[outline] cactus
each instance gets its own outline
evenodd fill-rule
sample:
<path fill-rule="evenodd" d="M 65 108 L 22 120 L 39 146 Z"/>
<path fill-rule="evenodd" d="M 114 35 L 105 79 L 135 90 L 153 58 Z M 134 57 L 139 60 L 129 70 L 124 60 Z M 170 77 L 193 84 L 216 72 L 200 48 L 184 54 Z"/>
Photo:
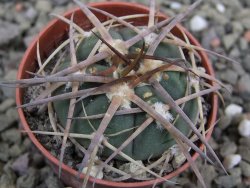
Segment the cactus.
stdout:
<path fill-rule="evenodd" d="M 154 121 L 123 150 L 123 152 L 136 160 L 145 160 L 150 157 L 159 157 L 162 153 L 175 144 L 174 140 L 168 132 L 167 130 L 164 130 Z M 118 116 L 114 116 L 108 126 L 104 133 L 112 146 L 118 147 L 129 137 L 136 127 L 142 124 L 147 119 L 147 114 L 145 113 L 131 114 Z M 170 93 L 173 99 L 176 100 L 188 95 L 188 76 L 186 72 L 162 71 L 159 77 L 160 83 L 165 90 Z M 102 94 L 97 96 L 91 97 L 84 99 L 83 103 L 86 108 L 86 112 L 87 116 L 101 114 L 106 112 L 110 104 L 110 97 L 106 94 Z M 156 93 L 150 85 L 145 82 L 146 85 L 141 84 L 132 89 L 139 97 L 150 105 L 157 107 L 155 104 L 159 104 L 157 108 L 161 108 L 160 104 L 164 104 L 160 96 Z M 74 120 L 71 126 L 71 132 L 83 134 L 92 134 L 98 127 L 100 125 L 101 119 L 89 120 L 95 129 L 94 131 L 87 120 Z M 99 39 L 93 34 L 82 41 L 78 48 L 76 57 L 80 61 L 86 60 L 89 55 L 86 51 L 88 48 L 93 49 Z M 159 47 L 156 50 L 155 56 L 163 58 L 180 58 L 180 52 L 176 46 L 164 43 L 160 43 Z M 60 122 L 64 127 L 66 125 L 67 111 L 69 108 L 69 100 L 53 102 L 54 108 Z M 193 122 L 195 124 L 197 123 L 198 115 L 198 108 L 197 99 L 194 99 L 183 104 L 183 110 Z M 169 110 L 170 121 L 185 135 L 187 136 L 190 131 L 187 124 L 172 110 Z M 130 39 L 136 35 L 130 28 L 123 28 L 121 33 L 119 28 L 110 30 L 110 35 L 115 39 L 126 40 Z M 87 68 L 85 72 L 87 74 L 94 74 L 110 68 L 109 63 L 104 60 Z M 84 117 L 85 115 L 82 105 L 80 104 L 75 107 L 75 116 Z M 107 157 L 113 153 L 108 148 L 104 148 L 101 154 L 101 156 Z M 85 148 L 88 148 L 90 141 L 86 139 L 77 139 Z M 128 49 L 130 53 L 135 53 L 140 44 L 132 46 Z M 53 95 L 56 95 L 66 92 L 62 85 Z M 127 130 L 129 131 L 113 136 L 108 136 L 122 131 Z M 144 60 L 140 60 L 139 66 L 143 66 Z M 92 87 L 98 87 L 99 84 L 92 83 Z M 84 83 L 81 87 L 86 89 L 88 86 Z M 131 104 L 129 106 L 120 107 L 123 108 L 132 108 Z M 70 64 L 66 61 L 61 65 L 65 68 L 64 64 Z M 115 74 L 111 74 L 107 76 L 114 77 Z M 116 74 L 121 75 L 118 69 Z M 114 93 L 120 91 L 113 91 Z"/>
<path fill-rule="evenodd" d="M 105 167 L 110 168 L 125 179 L 138 177 L 138 174 L 123 172 L 107 165 L 112 159 L 123 163 L 132 163 L 152 176 L 166 180 L 165 178 L 161 177 L 162 173 L 157 173 L 150 168 L 145 167 L 139 161 L 146 161 L 150 158 L 156 160 L 153 166 L 157 164 L 157 160 L 161 160 L 160 164 L 162 164 L 165 154 L 173 148 L 178 146 L 205 188 L 205 184 L 189 152 L 191 148 L 209 162 L 214 163 L 193 141 L 199 139 L 217 162 L 224 169 L 220 161 L 203 136 L 206 132 L 205 127 L 206 118 L 202 106 L 202 96 L 214 92 L 225 86 L 220 82 L 200 69 L 195 56 L 197 51 L 205 49 L 191 45 L 187 37 L 183 31 L 184 41 L 170 33 L 171 29 L 194 9 L 202 1 L 198 1 L 192 5 L 183 13 L 171 19 L 164 20 L 154 25 L 154 0 L 150 1 L 150 10 L 148 26 L 134 26 L 122 18 L 94 8 L 88 7 L 77 0 L 74 0 L 93 24 L 95 28 L 90 31 L 85 31 L 73 23 L 74 15 L 69 20 L 61 16 L 55 15 L 60 19 L 69 24 L 69 38 L 54 51 L 60 51 L 63 45 L 69 44 L 70 54 L 64 58 L 60 58 L 47 77 L 45 73 L 46 68 L 53 58 L 53 53 L 43 64 L 40 58 L 39 44 L 37 52 L 40 67 L 34 78 L 0 83 L 6 85 L 13 84 L 17 87 L 27 87 L 35 85 L 46 84 L 46 88 L 37 99 L 19 107 L 23 108 L 37 106 L 48 103 L 48 113 L 54 132 L 49 134 L 63 136 L 60 158 L 60 165 L 62 164 L 65 146 L 68 138 L 75 143 L 80 144 L 83 149 L 84 157 L 79 171 L 84 170 L 85 174 L 84 186 L 93 168 L 101 170 Z M 94 10 L 111 18 L 112 22 L 101 23 L 98 19 L 90 10 Z M 130 15 L 134 19 L 143 15 Z M 117 21 L 120 25 L 112 25 L 113 21 Z M 55 121 L 56 121 L 64 127 L 57 127 Z M 209 53 L 218 54 L 205 50 Z M 210 85 L 211 81 L 216 84 Z M 56 115 L 54 117 L 53 108 Z"/>

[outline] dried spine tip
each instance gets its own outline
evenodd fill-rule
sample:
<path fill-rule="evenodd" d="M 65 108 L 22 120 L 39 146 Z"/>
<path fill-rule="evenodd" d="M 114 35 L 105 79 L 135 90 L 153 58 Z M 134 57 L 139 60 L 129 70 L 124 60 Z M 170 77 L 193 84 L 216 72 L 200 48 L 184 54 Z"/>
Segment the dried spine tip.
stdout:
<path fill-rule="evenodd" d="M 169 111 L 165 106 L 164 104 L 160 102 L 155 102 L 157 103 L 153 104 L 153 109 L 154 107 L 155 111 L 161 115 L 169 122 L 173 121 L 173 117 L 171 113 Z M 157 128 L 162 129 L 163 129 L 163 127 L 157 120 L 156 125 L 157 123 Z"/>
<path fill-rule="evenodd" d="M 118 96 L 122 97 L 122 103 L 121 107 L 125 108 L 126 109 L 130 109 L 131 107 L 131 102 L 132 101 L 128 100 L 127 96 L 132 93 L 134 93 L 134 90 L 129 87 L 127 83 L 123 83 L 125 84 L 116 85 L 111 88 L 111 91 L 106 94 L 106 95 L 110 101 L 111 99 L 112 101 L 113 96 Z"/>

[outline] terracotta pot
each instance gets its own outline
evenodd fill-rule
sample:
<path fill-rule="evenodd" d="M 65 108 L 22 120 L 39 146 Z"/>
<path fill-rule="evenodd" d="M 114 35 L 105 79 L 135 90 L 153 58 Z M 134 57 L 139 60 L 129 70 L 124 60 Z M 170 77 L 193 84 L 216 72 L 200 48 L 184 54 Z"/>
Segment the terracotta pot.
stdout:
<path fill-rule="evenodd" d="M 69 26 L 60 20 L 54 20 L 49 23 L 35 39 L 27 50 L 19 67 L 17 79 L 22 79 L 30 77 L 25 71 L 33 71 L 37 68 L 36 55 L 36 44 L 39 39 L 42 59 L 43 58 L 47 57 L 51 52 L 61 41 L 67 37 Z M 139 4 L 116 2 L 118 3 L 110 2 L 106 2 L 104 3 L 95 3 L 90 5 L 92 6 L 104 10 L 117 16 L 122 16 L 132 14 L 144 14 L 149 12 L 148 8 Z M 46 157 L 56 173 L 58 172 L 59 161 L 44 148 L 33 133 L 29 132 L 30 128 L 27 122 L 22 109 L 18 109 L 19 114 L 23 128 L 27 131 L 30 138 L 35 145 L 42 153 Z M 160 178 L 155 180 L 132 183 L 114 182 L 103 180 L 96 180 L 96 187 L 148 187 L 153 185 L 156 181 L 159 183 L 163 181 Z M 82 174 L 81 179 L 76 178 L 77 174 L 77 171 L 66 165 L 62 165 L 62 180 L 66 184 L 73 187 L 80 187 L 83 176 Z M 69 11 L 65 15 L 68 19 L 72 13 L 75 12 L 74 21 L 79 25 L 85 29 L 91 28 L 92 26 L 88 20 L 79 9 Z M 211 97 L 211 106 L 212 106 L 208 120 L 208 128 L 212 127 L 215 123 L 218 105 L 217 96 L 213 94 Z M 182 27 L 178 25 L 171 31 L 180 38 L 182 36 L 180 30 L 184 30 L 193 45 L 201 46 L 194 37 Z M 210 75 L 214 75 L 213 69 L 206 54 L 203 52 L 199 52 L 202 60 L 202 64 Z M 185 163 L 178 169 L 163 178 L 170 179 L 179 174 L 189 167 L 189 163 Z M 16 101 L 17 105 L 22 104 L 23 98 L 23 90 L 18 88 L 16 91 Z M 135 24 L 140 25 L 147 23 L 147 18 L 140 18 L 140 21 L 135 21 Z M 105 21 L 107 18 L 99 13 L 95 13 L 100 20 Z M 213 129 L 211 128 L 206 136 L 207 141 L 210 137 Z M 195 153 L 192 155 L 193 161 L 197 158 L 199 154 Z M 160 20 L 166 19 L 165 15 L 161 14 Z M 94 181 L 94 178 L 89 178 L 89 185 Z M 204 148 L 202 144 L 199 144 L 200 148 Z"/>

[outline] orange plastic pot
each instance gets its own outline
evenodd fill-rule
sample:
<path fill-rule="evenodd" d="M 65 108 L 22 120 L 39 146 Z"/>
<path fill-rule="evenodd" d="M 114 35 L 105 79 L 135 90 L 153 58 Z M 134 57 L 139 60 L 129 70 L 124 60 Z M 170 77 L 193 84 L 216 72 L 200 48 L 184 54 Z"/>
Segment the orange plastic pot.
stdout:
<path fill-rule="evenodd" d="M 40 49 L 42 58 L 46 58 L 58 45 L 63 40 L 67 37 L 69 28 L 69 26 L 60 20 L 53 20 L 45 27 L 28 48 L 23 58 L 18 71 L 17 79 L 22 79 L 30 77 L 25 71 L 33 71 L 37 68 L 36 53 L 36 46 L 38 39 L 40 44 Z M 149 12 L 148 8 L 139 4 L 118 2 L 106 2 L 104 3 L 99 3 L 89 4 L 92 6 L 106 11 L 117 16 L 122 16 L 134 14 L 144 14 Z M 59 166 L 59 161 L 44 148 L 31 131 L 22 109 L 18 109 L 19 114 L 23 128 L 27 131 L 30 138 L 37 148 L 39 149 L 49 162 L 56 173 L 58 172 Z M 156 182 L 161 183 L 163 179 L 155 179 L 155 180 L 139 182 L 130 183 L 118 182 L 114 182 L 106 180 L 96 180 L 96 187 L 150 187 Z M 77 171 L 66 165 L 62 165 L 62 175 L 61 180 L 66 184 L 72 187 L 80 187 L 82 182 L 83 174 L 80 178 L 77 178 Z M 211 136 L 213 130 L 212 126 L 215 124 L 218 105 L 218 101 L 217 97 L 214 93 L 211 97 L 211 109 L 208 120 L 207 128 L 211 128 L 206 135 L 207 141 Z M 93 26 L 85 16 L 79 9 L 69 11 L 65 15 L 68 19 L 74 11 L 74 20 L 78 25 L 85 29 L 89 29 Z M 187 31 L 181 26 L 179 25 L 171 31 L 178 37 L 182 38 L 181 30 L 183 30 L 187 35 L 192 44 L 200 46 L 196 39 Z M 202 63 L 208 74 L 213 76 L 214 72 L 207 56 L 204 52 L 200 51 L 199 53 Z M 163 178 L 170 179 L 179 174 L 190 166 L 187 162 L 180 167 Z M 17 105 L 21 105 L 23 100 L 23 89 L 16 89 L 16 101 Z M 148 18 L 141 18 L 134 21 L 135 25 L 146 25 Z M 102 21 L 107 20 L 107 17 L 97 13 L 94 14 Z M 167 19 L 165 15 L 160 14 L 159 20 Z M 196 160 L 198 153 L 194 153 L 192 156 L 193 160 Z M 92 177 L 88 180 L 90 185 L 95 181 Z M 204 146 L 200 143 L 199 147 L 203 149 Z"/>

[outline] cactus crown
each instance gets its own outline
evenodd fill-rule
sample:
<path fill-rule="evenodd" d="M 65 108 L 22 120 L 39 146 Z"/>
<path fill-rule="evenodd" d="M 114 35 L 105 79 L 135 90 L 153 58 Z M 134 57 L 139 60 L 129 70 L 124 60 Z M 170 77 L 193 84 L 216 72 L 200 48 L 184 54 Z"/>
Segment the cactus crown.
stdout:
<path fill-rule="evenodd" d="M 74 23 L 74 13 L 70 19 L 56 15 L 60 19 L 69 24 L 69 38 L 60 45 L 44 63 L 41 62 L 38 43 L 38 56 L 39 70 L 34 74 L 34 78 L 1 83 L 4 85 L 15 84 L 15 87 L 27 87 L 46 83 L 46 89 L 34 100 L 19 107 L 29 107 L 38 106 L 39 110 L 44 110 L 44 103 L 47 107 L 54 133 L 45 133 L 47 134 L 63 136 L 60 160 L 62 164 L 65 146 L 68 137 L 80 148 L 84 155 L 79 171 L 86 174 L 84 184 L 85 186 L 89 175 L 101 178 L 103 169 L 110 169 L 118 175 L 117 180 L 136 179 L 150 179 L 154 177 L 166 180 L 160 176 L 166 172 L 154 168 L 158 165 L 165 166 L 169 161 L 167 153 L 171 151 L 174 156 L 180 150 L 184 158 L 183 163 L 187 159 L 200 181 L 205 186 L 200 174 L 188 150 L 193 149 L 209 162 L 214 162 L 196 146 L 193 142 L 198 139 L 203 143 L 216 160 L 222 166 L 218 158 L 205 139 L 206 130 L 205 126 L 206 121 L 203 96 L 217 91 L 224 85 L 206 73 L 197 60 L 199 55 L 196 51 L 203 49 L 190 44 L 187 36 L 183 31 L 184 41 L 169 31 L 200 3 L 200 0 L 189 7 L 187 11 L 173 18 L 165 20 L 155 24 L 154 1 L 150 1 L 150 15 L 130 15 L 126 17 L 117 17 L 101 10 L 89 7 L 76 0 L 74 0 L 93 24 L 94 28 L 90 31 L 85 31 Z M 118 161 L 119 164 L 129 162 L 137 167 L 137 171 L 124 171 L 108 164 L 113 160 Z M 149 16 L 149 21 L 148 25 L 138 27 L 131 24 L 126 19 L 139 19 L 143 16 Z M 69 56 L 64 51 L 65 58 L 60 58 L 55 64 L 51 60 L 65 45 L 69 45 Z M 101 23 L 90 10 L 94 10 L 109 17 L 108 21 Z M 154 159 L 146 167 L 144 162 L 149 159 Z M 47 68 L 50 64 L 54 65 L 51 70 Z M 146 178 L 139 175 L 147 173 Z"/>

